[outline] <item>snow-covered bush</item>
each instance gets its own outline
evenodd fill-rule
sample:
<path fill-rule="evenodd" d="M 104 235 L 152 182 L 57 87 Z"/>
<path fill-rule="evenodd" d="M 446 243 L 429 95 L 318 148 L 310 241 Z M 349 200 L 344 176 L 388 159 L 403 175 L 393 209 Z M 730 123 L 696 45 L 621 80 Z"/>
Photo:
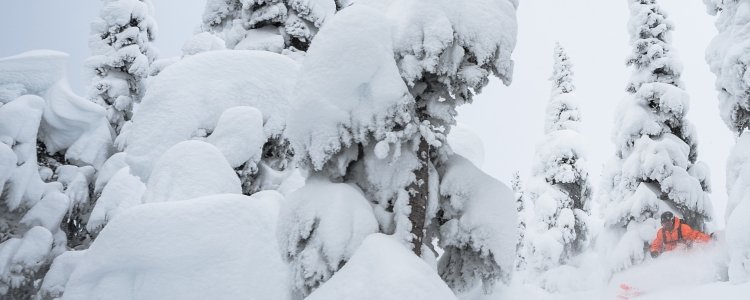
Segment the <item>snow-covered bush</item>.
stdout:
<path fill-rule="evenodd" d="M 572 65 L 569 58 L 563 48 L 557 43 L 554 53 L 554 65 L 552 78 L 552 96 L 547 106 L 545 127 L 546 137 L 537 147 L 533 170 L 533 178 L 526 194 L 531 205 L 522 214 L 525 230 L 520 257 L 527 263 L 529 268 L 536 271 L 544 271 L 565 263 L 584 249 L 588 241 L 588 227 L 587 220 L 590 214 L 590 205 L 591 191 L 586 164 L 586 154 L 583 148 L 583 142 L 578 130 L 581 118 L 574 92 Z"/>
<path fill-rule="evenodd" d="M 322 27 L 307 52 L 294 93 L 295 105 L 289 119 L 288 131 L 297 159 L 314 174 L 323 174 L 331 179 L 357 183 L 373 206 L 381 232 L 392 234 L 420 256 L 432 256 L 430 238 L 444 239 L 445 246 L 454 248 L 449 258 L 441 264 L 443 278 L 457 291 L 469 290 L 481 279 L 488 287 L 497 280 L 507 278 L 512 269 L 513 254 L 509 262 L 499 246 L 473 236 L 475 230 L 501 221 L 500 234 L 510 233 L 511 253 L 514 246 L 515 217 L 496 211 L 508 202 L 511 212 L 515 211 L 512 193 L 492 195 L 498 203 L 484 212 L 514 219 L 491 221 L 468 212 L 462 203 L 473 196 L 441 190 L 441 174 L 452 153 L 445 137 L 455 123 L 456 106 L 471 102 L 474 93 L 480 92 L 491 73 L 509 83 L 512 71 L 511 52 L 515 45 L 515 1 L 442 1 L 360 1 L 338 13 Z M 483 180 L 489 190 L 503 190 L 498 182 Z M 439 201 L 441 195 L 455 197 L 455 201 Z M 489 264 L 471 272 L 463 272 L 480 264 Z M 475 177 L 487 176 L 475 168 Z"/>
<path fill-rule="evenodd" d="M 284 50 L 298 51 L 306 51 L 320 27 L 328 21 L 337 10 L 349 4 L 334 0 L 275 0 L 271 1 L 257 0 L 208 0 L 204 11 L 202 29 L 216 35 L 225 41 L 227 48 L 241 50 L 262 50 L 280 53 Z"/>
<path fill-rule="evenodd" d="M 709 189 L 708 170 L 697 158 L 695 133 L 691 123 L 684 119 L 689 109 L 689 98 L 680 81 L 681 67 L 672 49 L 670 36 L 673 26 L 666 18 L 665 14 L 654 0 L 630 0 L 631 15 L 629 25 L 633 50 L 626 63 L 634 70 L 627 87 L 629 95 L 622 100 L 617 109 L 613 138 L 617 155 L 604 169 L 600 199 L 606 226 L 604 252 L 608 253 L 612 269 L 617 270 L 639 263 L 644 257 L 644 244 L 650 243 L 656 233 L 658 222 L 653 219 L 666 210 L 673 211 L 692 227 L 701 231 L 712 214 L 712 205 L 708 196 Z"/>
<path fill-rule="evenodd" d="M 750 192 L 747 188 L 750 183 L 750 164 L 748 164 L 748 154 L 750 150 L 750 139 L 747 132 L 750 126 L 750 78 L 748 67 L 750 63 L 750 21 L 749 17 L 750 0 L 705 0 L 709 14 L 718 16 L 715 24 L 719 34 L 714 38 L 706 51 L 706 58 L 711 70 L 716 76 L 716 88 L 719 95 L 719 107 L 722 118 L 730 129 L 737 134 L 739 138 L 727 162 L 727 189 L 729 197 L 726 211 L 727 221 L 727 240 L 731 257 L 730 272 L 730 279 L 735 282 L 744 282 L 750 280 L 750 241 L 747 237 L 747 222 L 750 211 L 747 198 Z"/>
<path fill-rule="evenodd" d="M 346 263 L 367 236 L 378 231 L 378 226 L 369 203 L 357 188 L 344 183 L 332 183 L 323 178 L 310 178 L 305 186 L 291 194 L 285 203 L 280 216 L 278 236 L 280 246 L 284 257 L 291 265 L 291 285 L 296 296 L 305 296 L 328 279 Z"/>
<path fill-rule="evenodd" d="M 91 24 L 92 31 L 89 43 L 92 55 L 87 62 L 93 76 L 92 85 L 89 97 L 93 101 L 106 109 L 109 121 L 117 134 L 121 131 L 125 123 L 131 119 L 134 105 L 139 103 L 145 92 L 144 79 L 149 75 L 151 63 L 155 60 L 156 51 L 151 44 L 155 38 L 156 24 L 153 18 L 153 6 L 149 0 L 103 0 L 99 16 Z"/>
<path fill-rule="evenodd" d="M 87 243 L 88 235 L 83 226 L 87 216 L 79 214 L 90 204 L 90 191 L 95 171 L 112 152 L 112 138 L 104 110 L 90 102 L 73 94 L 67 86 L 64 67 L 67 55 L 58 52 L 36 51 L 0 59 L 0 92 L 3 104 L 0 108 L 0 298 L 25 299 L 37 293 L 39 282 L 53 258 L 66 250 L 66 246 L 73 247 Z"/>

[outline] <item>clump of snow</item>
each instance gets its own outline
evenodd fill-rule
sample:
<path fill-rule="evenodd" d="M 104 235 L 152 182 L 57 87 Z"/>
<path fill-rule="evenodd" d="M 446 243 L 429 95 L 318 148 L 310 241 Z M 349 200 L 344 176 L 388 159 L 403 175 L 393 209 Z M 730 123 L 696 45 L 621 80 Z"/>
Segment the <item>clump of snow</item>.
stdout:
<path fill-rule="evenodd" d="M 383 14 L 369 7 L 354 5 L 336 15 L 318 34 L 315 41 L 311 46 L 303 63 L 294 93 L 295 105 L 290 118 L 296 120 L 288 124 L 288 134 L 298 157 L 309 161 L 314 169 L 321 171 L 333 156 L 343 158 L 347 157 L 345 149 L 354 143 L 367 143 L 370 139 L 383 140 L 390 136 L 395 139 L 398 134 L 394 128 L 396 123 L 404 125 L 411 119 L 405 107 L 411 100 L 406 86 L 399 75 L 398 69 L 394 60 L 390 28 Z M 335 160 L 331 163 L 346 166 L 346 163 Z"/>
<path fill-rule="evenodd" d="M 154 165 L 152 173 L 146 185 L 146 190 L 143 196 L 143 203 L 185 200 L 214 194 L 229 193 L 241 194 L 242 191 L 240 181 L 230 165 L 219 150 L 206 142 L 192 140 L 178 143 L 165 152 Z"/>
<path fill-rule="evenodd" d="M 209 51 L 222 50 L 226 49 L 225 44 L 223 40 L 210 33 L 206 32 L 202 32 L 194 35 L 185 42 L 182 47 L 182 52 L 184 56 L 194 55 L 200 53 Z"/>
<path fill-rule="evenodd" d="M 46 145 L 48 153 L 53 153 L 67 149 L 65 156 L 67 160 L 80 164 L 88 164 L 98 167 L 112 154 L 112 138 L 104 109 L 72 93 L 65 77 L 68 54 L 54 51 L 39 50 L 28 52 L 18 55 L 0 59 L 0 90 L 7 86 L 15 86 L 21 88 L 27 94 L 37 95 L 44 99 L 43 106 L 44 111 L 41 124 L 37 126 L 27 126 L 29 131 L 33 127 L 39 128 L 39 138 Z M 4 120 L 13 121 L 7 115 Z M 25 115 L 17 115 L 13 118 L 18 118 Z M 15 124 L 22 124 L 16 120 Z"/>
<path fill-rule="evenodd" d="M 356 187 L 343 183 L 332 183 L 323 178 L 313 177 L 308 180 L 306 185 L 292 193 L 283 207 L 279 220 L 278 240 L 283 256 L 291 266 L 291 281 L 294 292 L 302 296 L 307 295 L 327 280 L 346 263 L 366 236 L 378 231 L 378 224 L 373 214 L 372 209 L 362 193 Z"/>
<path fill-rule="evenodd" d="M 398 241 L 389 236 L 381 234 L 372 234 L 365 239 L 346 265 L 337 272 L 333 277 L 314 292 L 307 299 L 313 300 L 320 299 L 366 299 L 370 300 L 383 299 L 457 299 L 453 293 L 435 273 L 431 267 L 414 255 Z"/>
<path fill-rule="evenodd" d="M 453 127 L 447 137 L 448 143 L 453 152 L 467 159 L 480 168 L 482 167 L 485 157 L 484 143 L 478 135 L 468 127 L 462 124 L 458 124 Z"/>
<path fill-rule="evenodd" d="M 746 96 L 750 90 L 750 73 L 748 69 L 750 62 L 750 53 L 747 49 L 750 45 L 750 22 L 748 18 L 750 2 L 743 0 L 724 1 L 710 0 L 704 0 L 710 14 L 718 16 L 715 23 L 718 33 L 713 39 L 706 50 L 705 58 L 711 70 L 716 76 L 716 89 L 719 95 L 719 106 L 721 117 L 729 128 L 738 134 L 742 133 L 746 129 L 750 128 L 750 102 Z"/>
<path fill-rule="evenodd" d="M 225 110 L 221 115 L 214 130 L 206 141 L 219 149 L 233 168 L 236 168 L 247 162 L 255 166 L 260 160 L 262 155 L 262 150 L 263 146 L 266 141 L 266 137 L 263 131 L 263 117 L 260 111 L 251 107 L 242 106 L 240 107 L 235 107 Z"/>
<path fill-rule="evenodd" d="M 294 61 L 281 55 L 260 51 L 211 51 L 187 57 L 166 69 L 154 79 L 142 102 L 133 118 L 132 129 L 127 133 L 125 152 L 132 172 L 145 180 L 149 177 L 153 163 L 170 147 L 182 141 L 188 140 L 200 128 L 213 129 L 224 111 L 235 106 L 250 106 L 259 110 L 264 116 L 264 132 L 267 137 L 279 136 L 284 129 L 286 112 L 288 108 L 289 94 L 295 81 L 297 65 Z"/>
<path fill-rule="evenodd" d="M 459 156 L 454 156 L 446 164 L 440 187 L 443 215 L 447 222 L 440 226 L 440 237 L 439 244 L 445 251 L 439 262 L 438 271 L 443 279 L 455 290 L 460 293 L 472 289 L 481 282 L 486 292 L 492 290 L 494 283 L 499 279 L 506 283 L 510 281 L 514 265 L 516 246 L 517 214 L 513 194 L 509 188 L 495 179 L 484 173 L 469 161 Z"/>
<path fill-rule="evenodd" d="M 53 299 L 62 297 L 66 285 L 72 272 L 80 262 L 87 250 L 82 250 L 80 251 L 67 251 L 55 258 L 41 285 L 39 295 L 42 297 L 53 298 Z"/>
<path fill-rule="evenodd" d="M 240 195 L 214 195 L 185 201 L 143 204 L 129 209 L 110 222 L 82 257 L 67 281 L 62 299 L 87 299 L 110 298 L 116 295 L 119 299 L 205 299 L 210 298 L 233 299 L 284 299 L 288 297 L 287 271 L 275 242 L 276 221 L 282 196 L 275 192 L 259 192 L 251 197 Z"/>
<path fill-rule="evenodd" d="M 128 208 L 142 203 L 142 197 L 146 189 L 146 185 L 141 182 L 139 178 L 130 174 L 130 167 L 125 167 L 116 172 L 108 182 L 109 182 L 103 189 L 94 207 L 89 216 L 86 227 L 89 232 L 96 232 L 110 220 L 123 211 Z"/>

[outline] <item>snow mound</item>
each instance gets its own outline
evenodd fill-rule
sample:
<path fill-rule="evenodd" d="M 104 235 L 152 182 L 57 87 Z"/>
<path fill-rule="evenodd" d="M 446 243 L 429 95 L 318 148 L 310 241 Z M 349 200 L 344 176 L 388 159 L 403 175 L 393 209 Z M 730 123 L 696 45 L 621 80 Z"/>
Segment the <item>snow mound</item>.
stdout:
<path fill-rule="evenodd" d="M 227 49 L 223 40 L 210 33 L 206 32 L 202 32 L 194 35 L 185 42 L 182 47 L 182 52 L 184 56 L 194 55 L 200 53 L 209 51 L 222 50 Z"/>
<path fill-rule="evenodd" d="M 260 160 L 262 155 L 262 148 L 266 140 L 263 130 L 263 117 L 261 112 L 254 108 L 242 106 L 228 109 L 222 113 L 212 134 L 208 137 L 206 141 L 212 144 L 221 151 L 232 167 L 236 168 L 249 161 L 253 165 L 257 164 Z"/>
<path fill-rule="evenodd" d="M 83 256 L 68 280 L 62 299 L 282 299 L 288 298 L 287 271 L 275 242 L 276 217 L 283 197 L 275 192 L 260 192 L 250 197 L 239 195 L 214 195 L 185 201 L 144 204 L 129 209 L 108 224 Z"/>
<path fill-rule="evenodd" d="M 428 299 L 432 300 L 441 299 L 457 299 L 453 293 L 435 273 L 433 269 L 407 249 L 398 241 L 389 236 L 381 234 L 372 234 L 365 239 L 347 264 L 327 282 L 305 299 L 313 300 L 332 299 L 366 299 L 370 300 L 383 299 Z"/>
<path fill-rule="evenodd" d="M 218 149 L 210 144 L 200 141 L 192 140 L 178 143 L 165 152 L 153 167 L 152 175 L 148 181 L 143 199 L 145 203 L 167 201 L 177 201 L 215 194 L 228 193 L 238 194 L 242 193 L 240 180 L 232 168 Z"/>
<path fill-rule="evenodd" d="M 167 68 L 153 80 L 134 116 L 132 126 L 126 138 L 127 160 L 134 174 L 144 179 L 148 178 L 153 164 L 167 149 L 178 143 L 189 139 L 200 129 L 211 131 L 216 125 L 222 113 L 227 109 L 238 106 L 251 106 L 261 111 L 264 117 L 264 132 L 268 137 L 280 135 L 285 128 L 285 119 L 289 104 L 289 96 L 296 78 L 297 66 L 293 60 L 282 55 L 261 51 L 227 51 L 208 51 L 187 57 Z"/>
<path fill-rule="evenodd" d="M 484 144 L 481 138 L 470 128 L 461 124 L 458 124 L 452 128 L 447 138 L 452 151 L 457 154 L 467 159 L 480 168 L 481 168 L 485 159 L 485 153 Z"/>
<path fill-rule="evenodd" d="M 93 209 L 90 214 L 86 227 L 90 232 L 94 232 L 105 225 L 110 220 L 123 211 L 128 208 L 142 203 L 142 197 L 146 189 L 146 185 L 142 183 L 138 177 L 131 175 L 129 167 L 123 167 L 108 181 L 112 183 L 105 186 Z"/>
<path fill-rule="evenodd" d="M 332 183 L 323 178 L 314 177 L 309 179 L 306 185 L 291 194 L 282 209 L 278 231 L 279 244 L 285 258 L 291 264 L 293 288 L 304 295 L 308 294 L 316 287 L 330 278 L 352 255 L 365 237 L 378 231 L 378 224 L 373 214 L 372 209 L 360 190 L 352 185 L 341 183 Z"/>
<path fill-rule="evenodd" d="M 459 156 L 454 156 L 446 163 L 445 172 L 440 183 L 440 193 L 444 198 L 440 200 L 448 203 L 441 204 L 444 211 L 443 218 L 449 220 L 440 226 L 440 245 L 445 251 L 439 262 L 438 270 L 442 277 L 454 290 L 465 291 L 477 286 L 481 282 L 486 292 L 490 290 L 498 278 L 507 284 L 510 280 L 516 256 L 517 216 L 514 194 L 507 186 L 481 171 L 469 161 Z"/>

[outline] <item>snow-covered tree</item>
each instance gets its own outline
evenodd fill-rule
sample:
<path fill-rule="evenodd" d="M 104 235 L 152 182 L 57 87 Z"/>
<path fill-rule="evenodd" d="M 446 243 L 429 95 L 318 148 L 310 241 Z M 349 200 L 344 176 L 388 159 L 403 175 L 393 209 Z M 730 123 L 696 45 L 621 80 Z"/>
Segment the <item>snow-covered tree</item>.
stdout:
<path fill-rule="evenodd" d="M 546 111 L 545 138 L 537 147 L 533 170 L 533 179 L 528 193 L 529 201 L 533 203 L 533 210 L 522 216 L 530 215 L 527 221 L 528 232 L 521 251 L 533 269 L 541 271 L 566 263 L 569 259 L 582 251 L 588 240 L 588 227 L 587 222 L 590 210 L 591 191 L 582 140 L 578 131 L 581 117 L 574 91 L 572 65 L 563 47 L 556 43 L 554 51 L 554 65 L 552 77 L 552 95 Z"/>
<path fill-rule="evenodd" d="M 633 72 L 627 87 L 628 95 L 620 103 L 617 109 L 613 138 L 616 147 L 616 157 L 605 167 L 600 198 L 605 220 L 607 236 L 600 239 L 606 244 L 613 270 L 625 268 L 644 260 L 644 245 L 652 240 L 658 226 L 657 215 L 666 210 L 675 211 L 685 222 L 694 228 L 702 230 L 712 214 L 712 207 L 708 194 L 710 188 L 708 169 L 704 163 L 697 162 L 696 139 L 692 124 L 685 119 L 689 106 L 689 97 L 684 90 L 680 79 L 681 67 L 672 49 L 670 36 L 673 26 L 655 0 L 631 0 L 629 28 L 631 36 L 632 51 L 626 62 Z"/>
<path fill-rule="evenodd" d="M 39 282 L 55 257 L 67 249 L 83 243 L 87 236 L 78 231 L 81 227 L 76 221 L 76 209 L 89 203 L 90 189 L 95 171 L 111 153 L 111 134 L 104 110 L 92 103 L 71 93 L 64 78 L 67 55 L 57 52 L 37 51 L 0 59 L 0 147 L 0 299 L 31 299 L 39 290 Z"/>
<path fill-rule="evenodd" d="M 750 241 L 747 234 L 748 223 L 750 212 L 749 190 L 750 182 L 750 135 L 748 131 L 750 127 L 750 73 L 748 69 L 750 65 L 750 21 L 747 11 L 750 1 L 744 0 L 705 0 L 709 14 L 717 15 L 716 26 L 718 34 L 712 41 L 706 52 L 706 59 L 712 71 L 717 76 L 716 87 L 719 97 L 719 105 L 721 116 L 727 125 L 739 138 L 733 149 L 727 162 L 727 190 L 729 195 L 726 213 L 727 221 L 727 239 L 731 261 L 729 269 L 732 282 L 744 282 L 750 279 Z"/>
<path fill-rule="evenodd" d="M 91 24 L 91 34 L 89 45 L 92 55 L 86 62 L 93 75 L 90 99 L 106 109 L 109 122 L 118 134 L 122 130 L 125 123 L 131 119 L 134 105 L 139 103 L 145 92 L 145 80 L 149 74 L 151 63 L 155 60 L 157 53 L 152 44 L 157 28 L 153 16 L 153 7 L 150 0 L 103 0 L 99 16 Z"/>
<path fill-rule="evenodd" d="M 381 232 L 392 234 L 420 256 L 432 256 L 431 241 L 436 238 L 445 252 L 438 264 L 439 275 L 456 291 L 462 292 L 482 283 L 487 291 L 499 278 L 508 281 L 515 257 L 516 213 L 512 193 L 507 187 L 483 173 L 471 163 L 452 153 L 446 142 L 446 135 L 455 123 L 456 107 L 471 102 L 474 94 L 480 92 L 491 73 L 508 84 L 511 78 L 512 62 L 509 57 L 515 45 L 515 1 L 388 1 L 378 4 L 367 2 L 357 3 L 339 13 L 319 32 L 307 53 L 295 92 L 298 106 L 294 108 L 287 129 L 298 159 L 314 174 L 322 174 L 334 181 L 355 183 L 374 206 Z M 480 209 L 498 214 L 489 219 Z"/>
<path fill-rule="evenodd" d="M 226 48 L 233 49 L 264 50 L 280 53 L 284 50 L 297 51 L 306 51 L 315 35 L 323 24 L 332 17 L 337 10 L 349 5 L 350 1 L 340 0 L 208 0 L 204 11 L 202 29 L 215 34 L 225 41 Z"/>

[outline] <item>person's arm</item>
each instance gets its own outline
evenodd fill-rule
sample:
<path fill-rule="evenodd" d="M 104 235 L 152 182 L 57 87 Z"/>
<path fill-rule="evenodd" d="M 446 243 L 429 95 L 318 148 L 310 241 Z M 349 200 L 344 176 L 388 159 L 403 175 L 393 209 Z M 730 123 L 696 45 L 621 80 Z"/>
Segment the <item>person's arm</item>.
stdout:
<path fill-rule="evenodd" d="M 710 236 L 700 231 L 692 229 L 691 227 L 685 224 L 682 224 L 683 235 L 685 239 L 692 242 L 696 242 L 707 243 L 711 240 Z"/>
<path fill-rule="evenodd" d="M 662 248 L 662 242 L 663 244 L 662 237 L 662 230 L 664 229 L 659 229 L 657 232 L 656 238 L 654 240 L 651 244 L 650 249 L 651 256 L 654 257 L 658 256 Z"/>

